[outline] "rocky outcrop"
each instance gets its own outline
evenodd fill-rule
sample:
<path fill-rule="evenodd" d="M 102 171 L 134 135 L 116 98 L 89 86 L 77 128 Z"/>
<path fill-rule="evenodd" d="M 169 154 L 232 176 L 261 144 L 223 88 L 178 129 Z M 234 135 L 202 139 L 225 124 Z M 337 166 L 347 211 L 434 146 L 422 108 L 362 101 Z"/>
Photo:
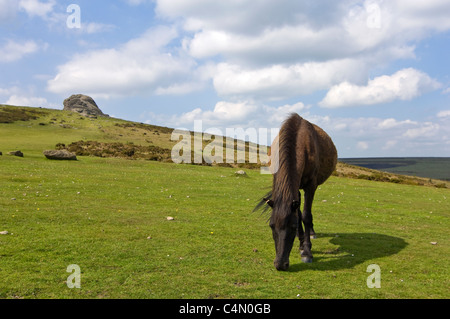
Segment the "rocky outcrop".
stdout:
<path fill-rule="evenodd" d="M 70 152 L 66 150 L 47 150 L 43 152 L 46 158 L 54 160 L 77 160 L 77 158 L 75 154 Z"/>
<path fill-rule="evenodd" d="M 95 101 L 90 97 L 86 95 L 80 94 L 73 95 L 63 101 L 64 106 L 63 110 L 75 112 L 87 117 L 107 116 L 109 115 L 104 114 L 97 105 Z"/>

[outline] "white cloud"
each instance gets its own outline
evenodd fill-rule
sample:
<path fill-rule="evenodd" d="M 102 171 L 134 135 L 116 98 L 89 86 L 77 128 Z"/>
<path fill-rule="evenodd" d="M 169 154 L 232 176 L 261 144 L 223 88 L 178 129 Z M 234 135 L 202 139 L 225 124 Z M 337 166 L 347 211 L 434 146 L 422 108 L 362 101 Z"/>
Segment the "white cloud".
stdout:
<path fill-rule="evenodd" d="M 442 110 L 444 111 L 440 111 L 437 115 L 437 117 L 442 118 L 450 117 L 450 110 Z"/>
<path fill-rule="evenodd" d="M 5 103 L 5 104 L 18 106 L 23 106 L 42 107 L 48 107 L 48 102 L 46 98 L 38 97 L 30 97 L 15 95 L 13 95 L 9 97 L 9 98 Z"/>
<path fill-rule="evenodd" d="M 412 68 L 408 68 L 398 71 L 390 76 L 385 75 L 377 77 L 372 80 L 369 80 L 367 86 L 362 86 L 356 85 L 346 82 L 331 87 L 324 99 L 318 104 L 323 107 L 332 108 L 360 105 L 369 105 L 390 102 L 396 100 L 410 100 L 424 93 L 437 89 L 442 85 L 433 79 L 426 74 Z"/>
<path fill-rule="evenodd" d="M 369 148 L 369 143 L 364 141 L 357 142 L 357 146 L 356 144 L 357 149 L 365 151 L 366 150 Z"/>
<path fill-rule="evenodd" d="M 182 25 L 187 32 L 183 41 L 183 49 L 196 60 L 215 59 L 220 61 L 213 77 L 215 89 L 219 95 L 239 99 L 260 97 L 264 99 L 276 99 L 308 94 L 337 85 L 329 95 L 336 95 L 340 91 L 356 91 L 364 97 L 372 97 L 371 101 L 348 101 L 352 103 L 374 104 L 399 99 L 404 100 L 416 97 L 426 90 L 415 87 L 416 83 L 402 84 L 391 75 L 391 84 L 401 84 L 400 88 L 389 89 L 382 82 L 390 79 L 378 78 L 365 89 L 357 87 L 366 79 L 371 68 L 379 66 L 385 67 L 391 61 L 415 57 L 415 46 L 418 41 L 435 32 L 442 32 L 450 29 L 450 21 L 446 18 L 450 12 L 450 6 L 444 1 L 434 1 L 426 2 L 401 0 L 396 2 L 371 0 L 361 1 L 326 1 L 314 4 L 286 0 L 278 1 L 261 0 L 257 2 L 249 0 L 239 1 L 213 2 L 205 0 L 178 0 L 160 1 L 156 2 L 156 11 L 161 17 Z M 416 72 L 415 78 L 433 90 L 437 83 L 425 76 L 419 76 Z M 322 104 L 328 107 L 337 107 L 342 103 L 329 96 Z M 406 68 L 403 73 L 410 72 Z"/>
<path fill-rule="evenodd" d="M 392 3 L 393 9 L 399 13 L 397 21 L 397 24 L 399 28 L 407 30 L 415 30 L 417 33 L 415 37 L 422 35 L 426 32 L 435 31 L 447 31 L 450 27 L 450 22 L 448 18 L 448 15 L 450 11 L 450 2 L 443 0 L 432 0 L 428 1 L 414 0 L 400 0 Z"/>
<path fill-rule="evenodd" d="M 449 30 L 448 23 L 440 24 L 433 20 L 434 14 L 441 18 L 447 6 L 435 0 L 426 5 L 415 2 L 402 1 L 393 4 L 389 1 L 326 1 L 315 3 L 285 0 L 276 1 L 268 0 L 255 1 L 249 0 L 212 1 L 204 0 L 157 0 L 155 9 L 157 16 L 180 28 L 172 34 L 166 42 L 156 46 L 146 57 L 141 56 L 147 46 L 153 41 L 151 37 L 144 35 L 117 48 L 89 52 L 77 55 L 60 67 L 57 75 L 48 85 L 50 92 L 67 93 L 76 89 L 105 96 L 135 94 L 144 92 L 152 94 L 183 94 L 204 88 L 212 78 L 214 87 L 220 97 L 236 101 L 252 99 L 261 101 L 295 97 L 333 88 L 353 91 L 366 80 L 371 68 L 385 65 L 394 60 L 414 57 L 415 43 L 432 32 Z M 374 104 L 395 99 L 409 99 L 403 86 L 398 92 L 382 88 L 383 92 L 375 93 Z M 96 32 L 112 30 L 113 26 L 90 22 L 84 26 L 85 32 Z M 201 75 L 204 63 L 216 63 L 207 77 Z M 130 47 L 133 42 L 137 42 L 141 48 L 136 58 Z M 126 0 L 129 5 L 141 5 L 146 0 Z M 338 102 L 323 100 L 324 106 L 337 107 Z M 428 14 L 423 17 L 419 14 L 422 9 Z M 420 95 L 422 88 L 415 91 Z M 35 3 L 39 0 L 26 0 Z"/>
<path fill-rule="evenodd" d="M 444 117 L 441 118 L 437 117 L 429 121 L 413 121 L 409 119 L 399 120 L 401 119 L 369 117 L 339 117 L 319 116 L 312 114 L 306 113 L 301 115 L 308 120 L 320 126 L 332 137 L 337 147 L 338 151 L 340 157 L 348 157 L 371 156 L 375 157 L 390 156 L 428 156 L 431 154 L 434 156 L 448 156 L 450 149 L 450 143 L 447 142 L 450 137 L 450 117 Z"/>
<path fill-rule="evenodd" d="M 18 4 L 16 1 L 6 0 L 0 0 L 0 24 L 6 24 L 8 23 L 15 18 L 18 8 Z"/>
<path fill-rule="evenodd" d="M 409 120 L 402 121 L 398 121 L 393 118 L 388 118 L 379 123 L 378 123 L 377 127 L 381 129 L 390 129 L 395 128 L 400 126 L 411 125 L 416 125 L 417 123 L 417 122 Z"/>
<path fill-rule="evenodd" d="M 436 123 L 429 122 L 425 122 L 424 124 L 419 127 L 415 128 L 409 129 L 403 134 L 403 136 L 411 139 L 424 138 L 432 137 L 439 133 L 440 125 Z"/>
<path fill-rule="evenodd" d="M 221 101 L 215 104 L 214 110 L 208 110 L 204 111 L 199 108 L 197 108 L 189 112 L 184 113 L 178 117 L 173 117 L 171 121 L 178 126 L 184 126 L 191 125 L 194 120 L 202 120 L 205 126 L 222 126 L 231 124 L 235 125 L 239 123 L 245 123 L 259 111 L 259 107 L 251 102 L 231 102 Z"/>
<path fill-rule="evenodd" d="M 30 17 L 37 16 L 43 18 L 47 18 L 47 17 L 53 10 L 54 5 L 55 7 L 56 1 L 52 0 L 46 2 L 42 2 L 38 0 L 20 0 L 19 3 L 19 8 L 27 13 Z"/>
<path fill-rule="evenodd" d="M 324 1 L 312 4 L 306 2 L 283 0 L 278 1 L 264 0 L 256 2 L 250 0 L 238 1 L 214 2 L 206 0 L 178 0 L 164 1 L 159 0 L 155 9 L 161 17 L 181 21 L 185 29 L 195 34 L 186 42 L 192 56 L 201 58 L 218 55 L 224 56 L 234 64 L 237 60 L 255 64 L 255 60 L 270 64 L 290 61 L 294 63 L 299 61 L 333 59 L 362 55 L 370 55 L 381 52 L 391 52 L 396 59 L 398 53 L 404 55 L 408 42 L 418 40 L 434 31 L 444 31 L 450 29 L 450 23 L 447 19 L 450 7 L 446 1 L 428 1 L 424 4 L 419 1 L 378 1 L 374 0 L 358 1 Z"/>
<path fill-rule="evenodd" d="M 241 128 L 251 127 L 260 128 L 258 127 L 274 128 L 278 127 L 282 121 L 284 121 L 290 113 L 294 112 L 302 114 L 307 111 L 310 107 L 300 102 L 293 104 L 287 104 L 279 106 L 270 106 L 248 101 L 233 102 L 225 101 L 218 101 L 212 109 L 206 110 L 200 108 L 196 108 L 184 113 L 180 115 L 165 115 L 148 112 L 142 114 L 142 118 L 148 123 L 157 123 L 172 127 L 193 129 L 194 121 L 201 120 L 204 128 L 212 127 L 221 129 L 224 133 L 227 127 L 243 127 Z"/>
<path fill-rule="evenodd" d="M 39 45 L 33 40 L 21 41 L 7 40 L 5 44 L 0 49 L 1 53 L 0 56 L 0 62 L 13 62 L 21 59 L 25 56 L 36 52 L 40 49 Z"/>
<path fill-rule="evenodd" d="M 8 88 L 0 88 L 0 104 L 4 104 L 11 105 L 20 106 L 43 107 L 60 109 L 61 105 L 56 103 L 48 102 L 47 98 L 40 96 L 36 88 L 32 86 L 25 89 L 21 88 L 17 86 L 13 86 Z"/>
<path fill-rule="evenodd" d="M 115 25 L 92 22 L 85 22 L 81 24 L 81 26 L 80 30 L 85 33 L 90 34 L 105 32 L 111 31 L 115 29 L 117 27 L 113 26 Z"/>
<path fill-rule="evenodd" d="M 184 42 L 191 55 L 197 58 L 205 58 L 220 55 L 224 56 L 227 60 L 244 64 L 259 65 L 282 63 L 295 63 L 299 61 L 312 60 L 320 60 L 341 58 L 351 53 L 351 46 L 347 45 L 338 45 L 338 41 L 342 40 L 339 36 L 340 31 L 332 28 L 328 28 L 319 30 L 315 30 L 303 25 L 298 25 L 294 26 L 281 26 L 275 29 L 266 29 L 256 36 L 253 34 L 231 33 L 223 30 L 207 30 L 196 33 L 192 40 Z"/>
<path fill-rule="evenodd" d="M 227 128 L 242 128 L 244 131 L 254 127 L 258 132 L 260 128 L 271 129 L 278 129 L 291 112 L 296 112 L 309 121 L 323 128 L 332 138 L 337 148 L 340 157 L 376 156 L 425 156 L 429 154 L 436 156 L 448 156 L 450 149 L 450 117 L 436 117 L 429 121 L 415 121 L 408 119 L 404 119 L 369 117 L 346 117 L 322 116 L 314 114 L 310 106 L 300 102 L 293 104 L 274 106 L 259 104 L 250 101 L 236 102 L 220 101 L 210 111 L 197 108 L 179 115 L 167 115 L 150 113 L 142 114 L 142 119 L 148 123 L 161 124 L 172 127 L 194 129 L 193 125 L 195 120 L 202 120 L 202 127 L 204 131 L 211 128 L 216 128 L 225 134 Z"/>
<path fill-rule="evenodd" d="M 186 29 L 193 31 L 211 29 L 226 30 L 231 32 L 250 33 L 254 33 L 266 27 L 274 27 L 284 24 L 292 23 L 306 15 L 303 11 L 306 11 L 307 7 L 320 7 L 320 4 L 314 6 L 298 2 L 287 0 L 280 0 L 276 2 L 269 0 L 261 0 L 257 2 L 250 0 L 211 1 L 207 0 L 176 0 L 162 1 L 158 0 L 157 3 L 156 11 L 160 16 L 171 19 L 178 19 L 182 20 Z M 335 9 L 336 5 L 332 1 L 328 3 L 331 11 Z"/>
<path fill-rule="evenodd" d="M 215 89 L 220 96 L 235 96 L 258 97 L 273 99 L 278 99 L 312 93 L 317 90 L 325 89 L 334 84 L 349 79 L 359 82 L 361 75 L 360 71 L 364 67 L 359 61 L 345 59 L 347 60 L 336 60 L 324 62 L 311 62 L 299 64 L 287 65 L 275 65 L 267 67 L 255 69 L 245 69 L 238 65 L 233 65 L 225 63 L 219 64 L 213 80 Z"/>
<path fill-rule="evenodd" d="M 196 63 L 189 57 L 167 48 L 168 44 L 178 36 L 177 31 L 173 28 L 160 26 L 148 30 L 141 36 L 131 40 L 116 49 L 107 49 L 95 50 L 82 54 L 77 54 L 69 61 L 58 68 L 58 73 L 52 80 L 48 81 L 48 90 L 55 93 L 72 93 L 76 91 L 104 97 L 119 96 L 129 96 L 140 94 L 186 93 L 197 88 L 194 77 L 196 73 L 194 69 Z"/>

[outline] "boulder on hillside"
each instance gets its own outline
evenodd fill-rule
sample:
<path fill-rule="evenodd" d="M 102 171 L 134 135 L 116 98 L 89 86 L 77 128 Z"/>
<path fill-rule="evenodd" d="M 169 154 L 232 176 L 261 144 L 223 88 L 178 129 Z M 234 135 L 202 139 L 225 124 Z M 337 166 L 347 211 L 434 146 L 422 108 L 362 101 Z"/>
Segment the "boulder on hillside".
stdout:
<path fill-rule="evenodd" d="M 64 106 L 63 110 L 75 112 L 87 117 L 91 117 L 102 116 L 106 117 L 109 115 L 104 114 L 97 105 L 95 101 L 90 97 L 86 95 L 80 94 L 73 95 L 63 101 Z"/>
<path fill-rule="evenodd" d="M 7 154 L 9 155 L 21 157 L 24 157 L 24 154 L 19 150 L 15 151 L 12 151 Z"/>
<path fill-rule="evenodd" d="M 47 159 L 56 160 L 77 160 L 77 158 L 75 154 L 70 152 L 66 150 L 45 150 L 43 153 Z"/>

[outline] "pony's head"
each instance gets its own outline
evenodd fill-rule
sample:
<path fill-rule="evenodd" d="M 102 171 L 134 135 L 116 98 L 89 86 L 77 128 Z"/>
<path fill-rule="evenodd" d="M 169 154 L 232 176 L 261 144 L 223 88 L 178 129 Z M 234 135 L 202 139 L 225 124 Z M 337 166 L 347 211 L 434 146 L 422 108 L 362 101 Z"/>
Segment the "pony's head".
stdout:
<path fill-rule="evenodd" d="M 265 199 L 265 202 L 272 208 L 272 212 L 269 223 L 272 230 L 272 233 L 275 244 L 276 253 L 276 257 L 274 261 L 274 265 L 277 270 L 287 270 L 289 267 L 289 256 L 297 233 L 298 223 L 302 221 L 298 221 L 298 214 L 300 205 L 299 201 L 294 200 L 290 202 L 274 201 L 271 199 Z"/>

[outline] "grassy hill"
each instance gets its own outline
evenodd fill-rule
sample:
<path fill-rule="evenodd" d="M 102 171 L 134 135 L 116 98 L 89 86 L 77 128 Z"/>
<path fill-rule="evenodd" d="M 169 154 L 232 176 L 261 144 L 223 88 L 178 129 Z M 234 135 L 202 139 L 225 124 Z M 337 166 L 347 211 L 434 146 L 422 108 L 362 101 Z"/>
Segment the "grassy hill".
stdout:
<path fill-rule="evenodd" d="M 127 121 L 108 117 L 88 118 L 72 112 L 50 109 L 11 106 L 3 105 L 0 109 L 0 134 L 3 138 L 0 145 L 4 152 L 19 149 L 23 152 L 30 155 L 42 155 L 42 151 L 46 149 L 66 148 L 78 155 L 105 157 L 120 157 L 130 159 L 144 159 L 171 162 L 171 150 L 177 142 L 170 139 L 173 129 L 159 126 Z M 334 175 L 344 177 L 389 182 L 412 185 L 423 185 L 443 188 L 450 187 L 450 181 L 448 181 L 389 173 L 339 162 Z M 223 166 L 249 168 L 259 168 L 258 164 L 248 163 L 248 150 L 256 150 L 259 146 L 245 141 L 247 163 L 237 164 L 219 164 Z M 237 150 L 237 140 L 233 140 L 230 144 L 227 137 L 225 146 L 232 145 Z M 203 148 L 211 141 L 203 138 Z M 226 148 L 224 146 L 223 155 L 225 159 Z M 190 132 L 193 146 L 193 132 Z"/>
<path fill-rule="evenodd" d="M 341 165 L 335 174 L 317 192 L 313 209 L 315 228 L 319 235 L 313 242 L 314 263 L 301 264 L 296 241 L 291 256 L 291 266 L 288 272 L 278 272 L 273 268 L 274 250 L 272 237 L 266 215 L 251 213 L 256 203 L 271 185 L 271 175 L 261 175 L 258 170 L 246 169 L 248 178 L 236 177 L 234 167 L 174 164 L 157 157 L 147 160 L 126 155 L 118 157 L 78 156 L 78 161 L 50 161 L 41 154 L 44 149 L 54 149 L 58 143 L 68 145 L 81 140 L 103 143 L 171 148 L 170 129 L 133 123 L 113 118 L 81 118 L 78 114 L 54 110 L 0 106 L 0 191 L 0 232 L 7 231 L 7 235 L 0 235 L 0 298 L 317 298 L 448 298 L 450 254 L 448 234 L 450 207 L 450 190 L 446 188 L 427 187 L 397 183 L 394 174 L 390 183 L 375 181 L 385 179 L 380 172 Z M 367 288 L 367 266 L 378 264 L 381 270 L 381 288 Z M 81 270 L 81 289 L 69 289 L 67 266 L 77 264 Z M 23 158 L 7 155 L 8 151 L 19 150 L 25 154 Z"/>

